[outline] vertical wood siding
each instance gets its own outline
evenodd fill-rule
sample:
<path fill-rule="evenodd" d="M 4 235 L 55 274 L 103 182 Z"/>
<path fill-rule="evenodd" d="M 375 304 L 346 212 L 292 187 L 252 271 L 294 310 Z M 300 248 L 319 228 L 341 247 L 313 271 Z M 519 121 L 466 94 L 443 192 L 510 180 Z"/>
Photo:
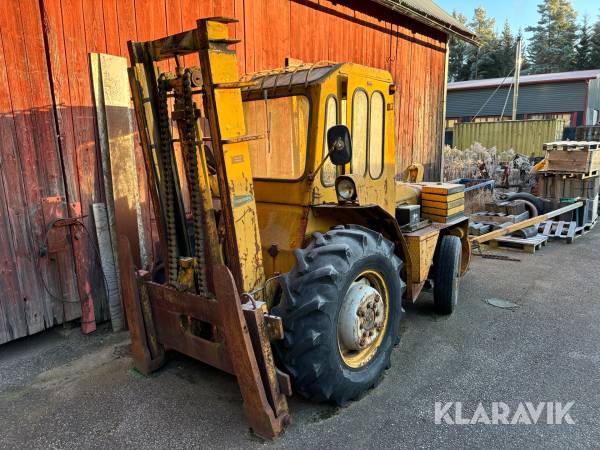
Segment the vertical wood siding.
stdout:
<path fill-rule="evenodd" d="M 414 161 L 424 163 L 429 180 L 439 177 L 446 35 L 368 1 L 288 0 L 6 0 L 0 10 L 0 140 L 0 232 L 4 238 L 0 240 L 0 344 L 80 316 L 79 299 L 93 299 L 98 321 L 107 318 L 103 281 L 94 248 L 96 237 L 82 233 L 66 254 L 58 260 L 40 256 L 49 219 L 44 217 L 44 203 L 48 197 L 60 197 L 66 200 L 59 215 L 85 215 L 84 222 L 93 235 L 92 204 L 104 200 L 95 115 L 90 79 L 88 52 L 99 52 L 127 56 L 127 41 L 153 39 L 194 27 L 197 18 L 208 16 L 234 16 L 241 22 L 231 26 L 237 38 L 243 41 L 237 48 L 241 74 L 281 66 L 287 56 L 310 62 L 323 61 L 354 62 L 390 70 L 396 82 L 396 118 L 398 174 Z M 136 153 L 145 230 L 152 237 L 154 224 L 139 144 Z M 192 56 L 185 59 L 188 64 L 198 60 Z M 151 245 L 145 250 L 152 255 Z"/>

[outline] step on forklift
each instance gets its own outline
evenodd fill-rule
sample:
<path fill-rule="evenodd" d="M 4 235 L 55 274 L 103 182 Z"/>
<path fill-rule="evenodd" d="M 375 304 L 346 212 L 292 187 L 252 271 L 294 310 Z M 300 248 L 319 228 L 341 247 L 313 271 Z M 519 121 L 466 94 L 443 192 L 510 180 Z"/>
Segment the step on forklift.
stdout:
<path fill-rule="evenodd" d="M 286 397 L 294 391 L 310 399 L 343 405 L 374 386 L 389 366 L 391 350 L 398 344 L 402 304 L 413 304 L 426 284 L 432 284 L 435 310 L 449 315 L 457 305 L 459 280 L 469 267 L 468 219 L 461 213 L 436 222 L 420 220 L 419 207 L 422 191 L 432 190 L 437 204 L 455 207 L 461 195 L 457 186 L 437 183 L 422 183 L 422 165 L 411 165 L 409 182 L 396 181 L 394 98 L 395 89 L 391 75 L 385 71 L 349 63 L 293 64 L 240 78 L 229 26 L 235 19 L 210 18 L 198 20 L 196 29 L 152 41 L 129 43 L 131 88 L 158 233 L 158 256 L 149 272 L 134 267 L 128 240 L 120 236 L 118 250 L 122 293 L 132 341 L 132 352 L 136 368 L 147 375 L 164 365 L 167 351 L 178 351 L 231 374 L 238 379 L 247 420 L 254 432 L 269 439 L 279 435 L 290 421 Z M 191 53 L 199 55 L 199 66 L 186 67 L 184 62 Z"/>

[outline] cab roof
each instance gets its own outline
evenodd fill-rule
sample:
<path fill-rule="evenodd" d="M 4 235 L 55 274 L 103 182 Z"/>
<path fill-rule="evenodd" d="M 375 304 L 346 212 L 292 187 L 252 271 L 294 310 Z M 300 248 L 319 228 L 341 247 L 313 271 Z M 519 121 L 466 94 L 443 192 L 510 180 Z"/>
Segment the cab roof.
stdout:
<path fill-rule="evenodd" d="M 379 79 L 383 81 L 392 82 L 392 78 L 390 74 L 383 70 L 352 63 L 319 62 L 312 64 L 302 64 L 273 69 L 249 74 L 243 77 L 243 81 L 250 81 L 256 83 L 252 86 L 248 86 L 241 89 L 245 93 L 256 91 L 271 90 L 281 88 L 292 88 L 298 86 L 309 87 L 320 83 L 327 78 L 337 72 L 348 74 L 351 72 L 355 74 Z"/>

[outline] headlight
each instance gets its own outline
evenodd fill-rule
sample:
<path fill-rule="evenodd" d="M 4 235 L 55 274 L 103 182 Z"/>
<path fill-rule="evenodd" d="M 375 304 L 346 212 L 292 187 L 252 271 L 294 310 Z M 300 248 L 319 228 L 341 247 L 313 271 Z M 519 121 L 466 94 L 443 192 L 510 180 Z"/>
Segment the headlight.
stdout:
<path fill-rule="evenodd" d="M 336 188 L 336 192 L 339 200 L 344 201 L 350 201 L 355 199 L 356 195 L 356 188 L 354 182 L 349 178 L 343 178 L 338 181 Z"/>

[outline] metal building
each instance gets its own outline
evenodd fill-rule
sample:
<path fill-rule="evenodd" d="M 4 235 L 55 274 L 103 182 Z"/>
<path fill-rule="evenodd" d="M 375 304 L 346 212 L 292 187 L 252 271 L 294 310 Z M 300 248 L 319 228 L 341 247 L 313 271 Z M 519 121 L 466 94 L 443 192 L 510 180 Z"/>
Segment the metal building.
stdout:
<path fill-rule="evenodd" d="M 353 62 L 390 70 L 396 82 L 398 172 L 415 160 L 425 164 L 428 179 L 440 177 L 448 38 L 451 33 L 471 42 L 476 37 L 430 0 L 97 0 L 5 0 L 0 11 L 0 80 L 0 163 L 0 344 L 80 317 L 83 305 L 95 320 L 83 322 L 85 330 L 92 331 L 96 322 L 107 318 L 104 283 L 99 264 L 91 205 L 105 200 L 99 142 L 90 77 L 89 52 L 127 56 L 127 40 L 146 41 L 193 28 L 199 17 L 218 16 L 236 17 L 240 22 L 233 26 L 237 37 L 243 41 L 238 47 L 241 74 L 281 66 L 287 56 L 309 62 L 328 61 Z M 140 175 L 140 196 L 145 234 L 152 237 L 153 223 L 145 179 Z M 143 174 L 143 159 L 138 154 L 139 174 Z M 145 251 L 152 257 L 152 242 Z"/>
<path fill-rule="evenodd" d="M 567 129 L 583 125 L 594 125 L 600 123 L 600 69 L 592 70 L 532 75 L 521 77 L 518 103 L 517 120 L 562 119 Z M 476 80 L 450 83 L 448 86 L 447 123 L 448 128 L 452 128 L 455 122 L 486 121 L 498 121 L 502 117 L 506 120 L 510 119 L 512 112 L 512 96 L 514 91 L 511 87 L 513 78 Z"/>

